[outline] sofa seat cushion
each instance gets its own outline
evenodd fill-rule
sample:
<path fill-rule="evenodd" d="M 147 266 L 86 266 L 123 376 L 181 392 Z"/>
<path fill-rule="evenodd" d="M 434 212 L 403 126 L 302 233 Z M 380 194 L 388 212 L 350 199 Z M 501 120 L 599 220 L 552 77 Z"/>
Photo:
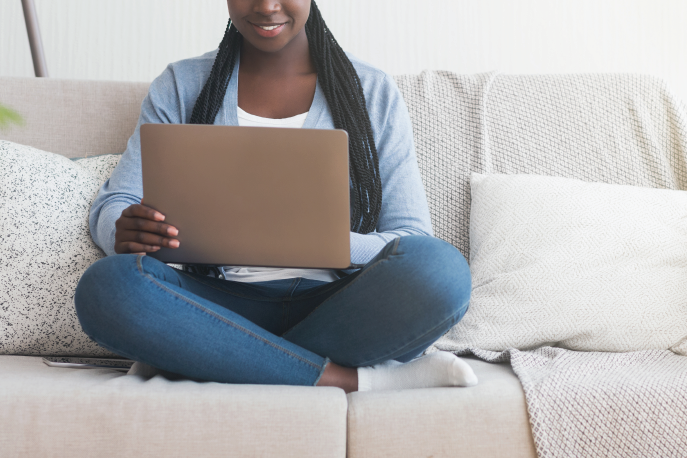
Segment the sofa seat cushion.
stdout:
<path fill-rule="evenodd" d="M 357 392 L 349 394 L 348 435 L 348 458 L 373 456 L 378 458 L 385 457 L 471 457 L 488 458 L 492 457 L 529 458 L 536 457 L 523 391 L 520 382 L 508 364 L 491 364 L 472 358 L 464 358 L 473 368 L 479 379 L 479 385 L 468 388 L 441 388 L 371 392 Z"/>
<path fill-rule="evenodd" d="M 40 357 L 0 356 L 0 442 L 3 456 L 68 457 L 118 456 L 213 457 L 225 456 L 344 457 L 346 453 L 346 396 L 341 389 L 283 386 L 235 385 L 206 382 L 174 381 L 158 376 L 148 379 L 108 369 L 73 369 L 49 367 L 42 362 Z"/>

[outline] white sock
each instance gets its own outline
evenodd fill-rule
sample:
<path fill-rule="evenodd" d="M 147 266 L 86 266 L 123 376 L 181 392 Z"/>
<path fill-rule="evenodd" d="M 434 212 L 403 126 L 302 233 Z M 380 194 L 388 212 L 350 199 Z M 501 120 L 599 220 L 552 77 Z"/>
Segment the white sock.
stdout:
<path fill-rule="evenodd" d="M 388 390 L 456 386 L 473 386 L 477 384 L 478 380 L 471 367 L 464 361 L 451 353 L 439 351 L 418 358 L 406 363 L 400 363 L 396 361 L 389 361 L 373 366 L 358 368 L 358 391 L 364 391 Z"/>

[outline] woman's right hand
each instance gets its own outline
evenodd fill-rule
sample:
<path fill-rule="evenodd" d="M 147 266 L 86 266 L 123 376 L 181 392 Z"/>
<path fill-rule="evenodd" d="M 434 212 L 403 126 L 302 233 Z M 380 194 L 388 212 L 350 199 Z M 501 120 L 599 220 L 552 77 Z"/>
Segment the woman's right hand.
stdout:
<path fill-rule="evenodd" d="M 114 249 L 116 254 L 124 254 L 129 253 L 144 254 L 157 251 L 162 247 L 173 248 L 179 248 L 180 241 L 172 237 L 178 236 L 178 230 L 171 225 L 163 223 L 165 216 L 159 212 L 144 205 L 142 200 L 141 204 L 134 204 L 125 209 L 115 224 L 116 228 Z"/>

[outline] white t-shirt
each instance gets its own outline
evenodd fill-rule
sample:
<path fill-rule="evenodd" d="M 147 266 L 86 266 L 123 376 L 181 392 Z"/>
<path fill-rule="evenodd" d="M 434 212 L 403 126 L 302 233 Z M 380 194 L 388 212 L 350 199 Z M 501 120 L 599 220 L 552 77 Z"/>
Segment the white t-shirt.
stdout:
<path fill-rule="evenodd" d="M 299 277 L 328 282 L 339 279 L 333 270 L 321 269 L 298 269 L 255 267 L 225 266 L 221 268 L 227 280 L 246 282 L 258 282 L 292 278 Z M 250 114 L 237 107 L 238 122 L 239 126 L 263 127 L 302 128 L 308 113 L 308 112 L 289 118 L 279 119 L 264 118 Z"/>

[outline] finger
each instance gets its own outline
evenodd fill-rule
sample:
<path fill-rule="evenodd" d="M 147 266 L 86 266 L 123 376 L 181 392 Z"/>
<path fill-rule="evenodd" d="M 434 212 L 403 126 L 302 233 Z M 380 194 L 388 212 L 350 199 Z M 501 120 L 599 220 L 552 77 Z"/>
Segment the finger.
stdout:
<path fill-rule="evenodd" d="M 165 237 L 152 233 L 132 230 L 130 231 L 124 231 L 120 234 L 119 239 L 122 243 L 127 242 L 134 242 L 142 245 L 146 245 L 171 248 L 178 248 L 180 244 L 179 240 Z"/>
<path fill-rule="evenodd" d="M 122 225 L 122 229 L 127 229 L 132 230 L 152 233 L 164 236 L 176 237 L 180 232 L 174 227 L 170 225 L 141 218 L 128 218 Z"/>
<path fill-rule="evenodd" d="M 164 221 L 165 217 L 163 214 L 151 208 L 144 205 L 138 204 L 134 204 L 124 209 L 121 216 L 128 217 L 137 217 L 144 218 L 149 220 L 158 221 Z"/>
<path fill-rule="evenodd" d="M 147 245 L 134 242 L 123 242 L 117 245 L 117 249 L 115 251 L 120 254 L 142 254 L 159 251 L 160 247 L 159 246 Z"/>
<path fill-rule="evenodd" d="M 131 217 L 133 218 L 123 217 L 116 221 L 115 225 L 118 231 L 137 231 L 148 232 L 163 236 L 174 237 L 178 236 L 179 232 L 176 228 L 168 224 L 158 222 L 154 222 L 143 218 Z"/>

